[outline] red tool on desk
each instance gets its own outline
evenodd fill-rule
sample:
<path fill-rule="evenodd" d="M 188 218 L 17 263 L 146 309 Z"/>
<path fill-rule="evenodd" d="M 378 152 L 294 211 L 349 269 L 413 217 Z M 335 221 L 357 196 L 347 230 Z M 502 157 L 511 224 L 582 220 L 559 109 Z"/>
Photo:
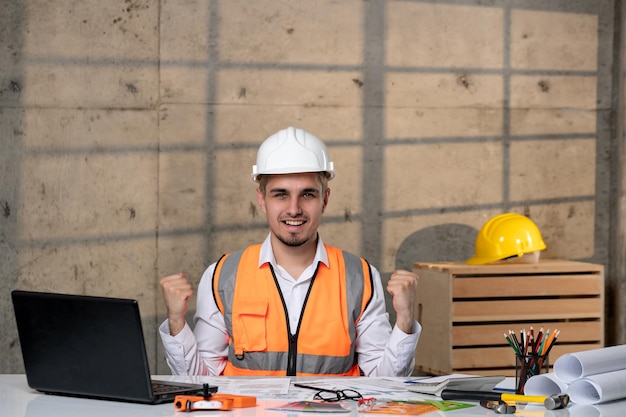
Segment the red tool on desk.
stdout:
<path fill-rule="evenodd" d="M 252 396 L 237 395 L 231 394 L 220 394 L 210 392 L 208 384 L 203 384 L 203 396 L 180 395 L 175 397 L 174 404 L 175 410 L 189 412 L 199 410 L 230 410 L 234 408 L 252 407 L 256 405 L 256 397 Z"/>

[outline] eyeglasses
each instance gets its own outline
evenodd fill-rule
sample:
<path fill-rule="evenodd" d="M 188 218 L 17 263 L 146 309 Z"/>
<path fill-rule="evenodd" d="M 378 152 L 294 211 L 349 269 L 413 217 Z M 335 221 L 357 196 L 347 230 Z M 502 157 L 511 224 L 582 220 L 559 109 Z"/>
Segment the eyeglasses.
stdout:
<path fill-rule="evenodd" d="M 359 400 L 363 399 L 362 395 L 358 392 L 354 390 L 350 389 L 336 390 L 332 390 L 316 387 L 295 383 L 294 386 L 318 391 L 314 396 L 313 399 L 322 401 L 327 402 L 335 402 L 343 400 Z"/>
<path fill-rule="evenodd" d="M 321 400 L 325 402 L 335 402 L 343 400 L 358 400 L 363 398 L 359 392 L 349 389 L 342 390 L 335 390 L 337 391 L 329 390 L 321 390 L 315 394 L 313 398 L 316 400 Z"/>

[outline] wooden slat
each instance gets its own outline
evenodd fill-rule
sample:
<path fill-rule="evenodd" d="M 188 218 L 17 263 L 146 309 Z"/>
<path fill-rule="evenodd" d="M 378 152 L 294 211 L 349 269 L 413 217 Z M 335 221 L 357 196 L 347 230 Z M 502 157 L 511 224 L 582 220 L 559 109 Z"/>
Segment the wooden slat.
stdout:
<path fill-rule="evenodd" d="M 417 262 L 412 265 L 419 274 L 419 269 L 430 269 L 435 271 L 457 275 L 479 275 L 484 276 L 494 274 L 511 274 L 520 273 L 524 274 L 561 273 L 565 273 L 572 272 L 577 273 L 588 272 L 592 273 L 604 271 L 603 265 L 564 260 L 550 259 L 542 259 L 537 263 L 533 264 L 529 263 L 508 263 L 484 265 L 469 265 L 462 262 Z"/>
<path fill-rule="evenodd" d="M 452 369 L 497 368 L 515 367 L 515 354 L 511 347 L 498 347 L 495 348 L 457 349 L 452 350 Z M 569 345 L 560 345 L 556 344 L 553 348 L 550 354 L 550 363 L 552 364 L 562 355 L 568 353 L 573 353 L 593 349 L 597 349 L 603 346 L 599 344 L 581 345 L 577 344 Z"/>
<path fill-rule="evenodd" d="M 573 322 L 567 322 L 549 321 L 538 323 L 510 323 L 482 325 L 471 325 L 453 326 L 452 331 L 452 343 L 453 347 L 464 346 L 493 345 L 506 344 L 503 334 L 508 332 L 508 330 L 513 330 L 518 333 L 523 329 L 529 331 L 531 326 L 534 328 L 535 335 L 537 335 L 541 326 L 546 330 L 560 330 L 558 341 L 560 343 L 583 342 L 602 342 L 604 330 L 602 320 L 595 321 Z"/>
<path fill-rule="evenodd" d="M 601 275 L 585 275 L 573 274 L 571 275 L 541 275 L 505 277 L 496 275 L 485 277 L 457 278 L 453 280 L 453 298 L 502 297 L 522 297 L 555 296 L 596 295 L 603 294 L 603 281 Z"/>
<path fill-rule="evenodd" d="M 604 310 L 602 299 L 598 298 L 564 299 L 535 299 L 492 301 L 483 300 L 479 301 L 461 301 L 452 303 L 453 322 L 516 321 L 526 321 L 568 319 L 601 318 Z"/>

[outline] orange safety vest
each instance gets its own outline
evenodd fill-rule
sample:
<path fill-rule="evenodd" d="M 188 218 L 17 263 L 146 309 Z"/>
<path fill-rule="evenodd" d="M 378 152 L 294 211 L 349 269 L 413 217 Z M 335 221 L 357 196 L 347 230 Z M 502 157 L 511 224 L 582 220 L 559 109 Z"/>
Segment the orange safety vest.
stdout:
<path fill-rule="evenodd" d="M 358 376 L 360 372 L 355 351 L 356 330 L 355 326 L 372 297 L 373 287 L 370 266 L 364 259 L 330 246 L 325 246 L 328 254 L 329 267 L 320 262 L 311 281 L 296 333 L 291 335 L 286 307 L 271 264 L 265 263 L 259 267 L 260 244 L 222 257 L 217 263 L 212 282 L 215 301 L 224 318 L 229 335 L 228 363 L 223 371 L 224 375 L 256 376 L 315 375 Z"/>

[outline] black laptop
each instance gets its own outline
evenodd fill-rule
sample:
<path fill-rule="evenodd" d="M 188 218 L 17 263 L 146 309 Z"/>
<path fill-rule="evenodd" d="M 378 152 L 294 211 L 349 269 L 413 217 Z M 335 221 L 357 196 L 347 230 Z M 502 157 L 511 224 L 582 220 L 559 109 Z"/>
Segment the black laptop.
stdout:
<path fill-rule="evenodd" d="M 152 380 L 146 353 L 139 308 L 137 300 L 14 290 L 12 298 L 28 385 L 42 393 L 152 404 L 172 402 L 175 396 L 181 394 L 197 394 L 203 390 L 201 385 Z"/>

